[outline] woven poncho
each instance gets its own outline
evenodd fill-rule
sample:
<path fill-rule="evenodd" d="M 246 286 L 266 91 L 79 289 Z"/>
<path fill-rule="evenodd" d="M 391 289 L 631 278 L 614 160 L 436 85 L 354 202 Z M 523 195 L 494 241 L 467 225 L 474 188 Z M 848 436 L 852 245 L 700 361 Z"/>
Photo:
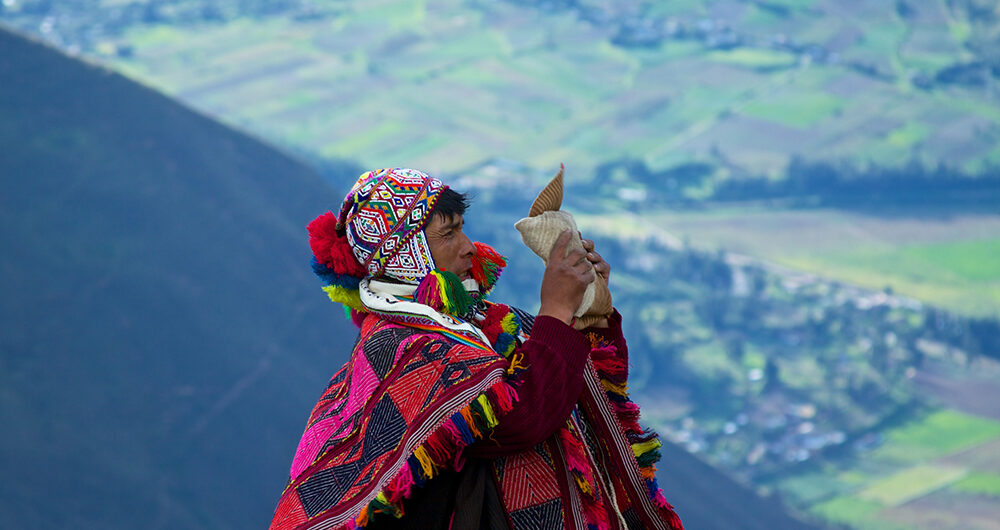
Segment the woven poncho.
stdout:
<path fill-rule="evenodd" d="M 276 510 L 271 529 L 362 527 L 379 517 L 404 517 L 403 501 L 443 470 L 461 469 L 469 445 L 490 444 L 489 433 L 515 405 L 518 381 L 509 360 L 493 348 L 505 341 L 501 317 L 470 323 L 444 316 L 447 326 L 413 313 L 411 301 L 374 293 L 367 283 L 363 284 L 363 296 L 380 298 L 383 307 L 365 317 L 351 360 L 335 375 L 311 414 L 291 468 L 289 481 Z M 659 441 L 637 425 L 638 409 L 624 393 L 628 365 L 623 340 L 590 329 L 591 354 L 584 371 L 584 386 L 577 407 L 557 433 L 533 448 L 489 460 L 511 529 L 601 528 L 681 528 L 681 523 L 655 484 L 653 465 L 658 456 Z M 518 312 L 521 328 L 515 345 L 530 336 L 532 318 Z M 512 359 L 518 348 L 500 348 Z M 388 310 L 398 304 L 406 308 Z"/>

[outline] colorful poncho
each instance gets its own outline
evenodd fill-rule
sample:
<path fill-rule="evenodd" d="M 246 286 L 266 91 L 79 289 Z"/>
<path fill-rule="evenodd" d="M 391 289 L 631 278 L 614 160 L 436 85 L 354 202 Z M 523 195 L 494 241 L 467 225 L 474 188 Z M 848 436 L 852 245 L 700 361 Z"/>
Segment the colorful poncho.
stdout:
<path fill-rule="evenodd" d="M 532 317 L 494 304 L 467 321 L 439 313 L 408 298 L 407 287 L 366 281 L 361 284 L 361 298 L 368 310 L 350 360 L 333 378 L 311 414 L 291 467 L 290 477 L 273 517 L 271 529 L 363 527 L 376 517 L 405 517 L 402 502 L 444 470 L 461 470 L 471 444 L 490 444 L 490 433 L 516 405 L 518 379 L 533 368 L 518 361 L 518 347 L 531 335 Z M 532 448 L 488 461 L 511 529 L 600 528 L 683 528 L 656 485 L 654 465 L 660 441 L 637 425 L 638 409 L 624 394 L 628 366 L 623 343 L 594 330 L 590 335 L 592 350 L 583 375 L 584 384 L 577 407 L 557 433 Z"/>

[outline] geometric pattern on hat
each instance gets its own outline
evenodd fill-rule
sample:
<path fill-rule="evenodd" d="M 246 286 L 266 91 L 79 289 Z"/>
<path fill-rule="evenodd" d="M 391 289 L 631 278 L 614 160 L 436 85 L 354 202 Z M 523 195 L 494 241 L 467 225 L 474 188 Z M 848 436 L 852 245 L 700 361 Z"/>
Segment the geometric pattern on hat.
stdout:
<path fill-rule="evenodd" d="M 345 228 L 348 241 L 355 256 L 373 279 L 387 276 L 406 283 L 416 284 L 435 268 L 426 237 L 423 232 L 440 192 L 447 187 L 439 180 L 417 170 L 404 168 L 385 168 L 362 174 L 345 198 L 339 217 L 340 225 Z"/>

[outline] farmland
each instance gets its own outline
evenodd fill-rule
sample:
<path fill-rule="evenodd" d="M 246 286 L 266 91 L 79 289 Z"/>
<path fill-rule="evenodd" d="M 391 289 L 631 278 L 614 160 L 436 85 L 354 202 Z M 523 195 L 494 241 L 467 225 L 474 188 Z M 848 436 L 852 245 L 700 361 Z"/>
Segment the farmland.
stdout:
<path fill-rule="evenodd" d="M 962 69 L 992 58 L 981 44 L 994 37 L 995 26 L 974 0 L 890 4 L 820 0 L 760 3 L 723 0 L 660 3 L 576 1 L 534 5 L 529 2 L 429 1 L 316 2 L 292 0 L 268 6 L 246 0 L 219 7 L 196 0 L 79 3 L 77 10 L 26 0 L 17 0 L 0 7 L 0 21 L 35 32 L 57 45 L 100 61 L 224 121 L 311 158 L 348 160 L 362 167 L 406 166 L 454 177 L 495 159 L 516 161 L 529 176 L 566 162 L 576 182 L 593 182 L 602 163 L 634 159 L 655 173 L 696 163 L 709 169 L 703 182 L 677 190 L 690 200 L 707 199 L 721 183 L 762 176 L 780 181 L 794 157 L 861 167 L 945 166 L 969 175 L 989 172 L 1000 163 L 1000 113 L 995 104 L 997 82 Z M 886 288 L 969 315 L 994 316 L 1000 312 L 996 245 L 983 226 L 995 230 L 996 204 L 975 217 L 956 206 L 954 216 L 926 217 L 926 206 L 893 219 L 877 211 L 866 219 L 826 211 L 731 214 L 713 207 L 707 227 L 702 213 L 677 214 L 667 227 L 691 240 L 870 288 Z M 627 173 L 620 185 L 657 191 L 664 183 Z M 797 217 L 812 221 L 804 225 L 780 223 Z M 924 230 L 937 234 L 934 242 L 923 242 Z M 807 233 L 807 225 L 826 233 Z"/>
<path fill-rule="evenodd" d="M 995 215 L 944 211 L 938 216 L 888 213 L 884 215 L 832 210 L 789 210 L 767 207 L 728 207 L 699 212 L 670 210 L 642 212 L 642 218 L 654 221 L 646 223 L 625 215 L 589 214 L 580 216 L 587 226 L 604 233 L 644 233 L 690 241 L 696 248 L 717 249 L 759 257 L 786 268 L 809 271 L 833 279 L 874 289 L 890 287 L 896 292 L 965 314 L 992 316 L 1000 315 L 1000 241 L 994 237 L 1000 232 L 1000 217 Z"/>
<path fill-rule="evenodd" d="M 7 22 L 37 31 L 58 43 L 100 59 L 219 118 L 295 148 L 355 160 L 364 166 L 407 164 L 446 174 L 461 171 L 472 163 L 499 156 L 545 168 L 569 160 L 586 176 L 604 159 L 636 157 L 659 169 L 690 161 L 712 162 L 726 174 L 781 174 L 791 155 L 894 166 L 913 159 L 932 165 L 942 163 L 976 172 L 1000 161 L 1000 114 L 995 110 L 993 85 L 936 82 L 939 72 L 975 59 L 966 42 L 990 36 L 991 27 L 976 19 L 964 3 L 922 2 L 901 13 L 877 3 L 855 1 L 850 8 L 827 0 L 767 4 L 729 1 L 650 3 L 565 2 L 548 9 L 509 2 L 456 1 L 286 2 L 267 10 L 249 7 L 206 15 L 199 2 L 128 2 L 143 14 L 130 17 L 112 2 L 80 5 L 87 13 L 44 11 L 29 0 L 19 0 L 0 12 Z M 102 16 L 100 33 L 80 22 Z"/>
<path fill-rule="evenodd" d="M 978 524 L 973 515 L 950 509 L 943 496 L 962 499 L 955 507 L 976 504 L 977 513 L 995 514 L 980 498 L 991 493 L 999 464 L 1000 426 L 994 404 L 1000 397 L 1000 363 L 940 334 L 934 311 L 911 299 L 836 282 L 710 248 L 698 247 L 662 227 L 688 220 L 691 211 L 651 216 L 645 209 L 637 214 L 576 215 L 582 230 L 596 239 L 601 252 L 615 266 L 612 281 L 615 303 L 625 317 L 626 333 L 630 338 L 632 395 L 644 406 L 643 419 L 674 442 L 766 493 L 774 494 L 805 515 L 862 528 L 932 528 L 909 520 L 915 505 L 935 504 L 938 520 L 949 519 L 952 528 Z M 519 246 L 516 235 L 502 229 L 517 219 L 517 204 L 527 203 L 527 191 L 517 185 L 476 188 L 477 201 L 467 218 L 472 236 L 491 241 L 511 255 L 514 265 L 498 287 L 498 298 L 529 307 L 535 302 L 528 282 L 537 276 L 538 261 Z M 838 212 L 771 212 L 777 226 L 808 226 L 794 239 L 771 242 L 776 247 L 802 247 L 811 237 L 835 241 L 827 232 L 869 219 Z M 904 227 L 873 221 L 877 237 L 907 237 L 910 245 L 935 245 L 947 234 L 903 218 Z M 710 227 L 713 216 L 721 220 L 717 231 L 745 229 L 755 213 L 735 221 L 733 211 L 704 212 L 692 225 Z M 965 220 L 962 229 L 970 232 L 983 219 Z M 845 216 L 823 230 L 823 218 Z M 569 210 L 587 211 L 570 199 Z M 870 227 L 863 225 L 852 229 L 866 235 Z"/>
<path fill-rule="evenodd" d="M 849 464 L 830 464 L 820 472 L 778 481 L 775 486 L 786 498 L 807 506 L 812 513 L 859 528 L 960 528 L 993 529 L 1000 515 L 1000 474 L 982 471 L 975 454 L 995 448 L 1000 439 L 1000 423 L 946 409 L 936 411 L 884 433 L 884 445 L 872 451 L 859 450 L 859 455 Z"/>

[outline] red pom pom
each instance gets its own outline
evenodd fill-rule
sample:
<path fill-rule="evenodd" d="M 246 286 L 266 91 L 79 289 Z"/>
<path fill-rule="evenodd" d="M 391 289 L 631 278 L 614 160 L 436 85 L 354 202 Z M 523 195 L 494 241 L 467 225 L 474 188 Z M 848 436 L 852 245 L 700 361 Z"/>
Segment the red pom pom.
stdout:
<path fill-rule="evenodd" d="M 343 233 L 337 230 L 338 224 L 337 216 L 330 212 L 326 212 L 310 222 L 307 228 L 310 236 L 310 246 L 317 260 L 339 274 L 362 278 L 366 276 L 366 272 L 363 266 L 359 263 L 351 250 L 346 237 Z"/>
<path fill-rule="evenodd" d="M 491 343 L 496 343 L 498 336 L 503 332 L 502 325 L 503 318 L 511 311 L 509 307 L 503 304 L 493 304 L 488 307 L 485 313 L 483 321 L 480 323 L 480 327 Z"/>
<path fill-rule="evenodd" d="M 307 227 L 310 238 L 309 242 L 314 255 L 319 262 L 327 265 L 332 261 L 330 250 L 336 240 L 337 218 L 330 212 L 326 212 L 313 220 Z"/>
<path fill-rule="evenodd" d="M 472 264 L 471 275 L 479 285 L 483 293 L 487 293 L 492 290 L 502 270 L 507 264 L 506 258 L 500 254 L 490 246 L 480 242 L 474 242 L 476 252 L 472 259 Z"/>

